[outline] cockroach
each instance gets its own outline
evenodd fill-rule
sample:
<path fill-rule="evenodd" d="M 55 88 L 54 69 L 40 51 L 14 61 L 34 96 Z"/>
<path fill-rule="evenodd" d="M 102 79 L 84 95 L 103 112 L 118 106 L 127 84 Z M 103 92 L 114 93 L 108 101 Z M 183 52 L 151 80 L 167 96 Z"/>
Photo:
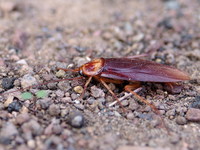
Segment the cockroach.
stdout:
<path fill-rule="evenodd" d="M 173 87 L 175 87 L 177 82 L 182 81 L 189 80 L 190 78 L 187 74 L 173 67 L 161 64 L 159 64 L 155 62 L 143 59 L 140 59 L 141 56 L 134 56 L 130 58 L 98 58 L 91 61 L 75 69 L 71 69 L 57 68 L 66 71 L 78 72 L 81 76 L 88 78 L 84 86 L 84 90 L 81 97 L 82 97 L 88 85 L 92 79 L 93 78 L 99 81 L 110 93 L 117 101 L 122 108 L 124 108 L 123 107 L 118 98 L 115 94 L 109 87 L 107 83 L 121 84 L 125 81 L 129 81 L 131 83 L 124 87 L 125 91 L 132 93 L 139 100 L 144 103 L 148 105 L 154 110 L 156 114 L 160 114 L 158 110 L 155 106 L 155 105 L 150 103 L 145 99 L 137 94 L 134 90 L 135 90 L 141 87 L 141 82 L 147 82 L 166 83 L 166 85 L 170 86 L 173 91 Z"/>

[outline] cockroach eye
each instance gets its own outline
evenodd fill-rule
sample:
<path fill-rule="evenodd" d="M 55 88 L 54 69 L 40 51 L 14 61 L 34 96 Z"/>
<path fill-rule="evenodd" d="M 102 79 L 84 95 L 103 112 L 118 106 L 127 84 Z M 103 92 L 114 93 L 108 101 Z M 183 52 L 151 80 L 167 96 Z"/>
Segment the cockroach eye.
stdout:
<path fill-rule="evenodd" d="M 81 69 L 79 72 L 79 76 L 80 75 L 84 77 L 87 77 L 83 72 Z"/>
<path fill-rule="evenodd" d="M 83 75 L 83 71 L 81 70 L 80 69 L 79 73 L 82 77 Z"/>

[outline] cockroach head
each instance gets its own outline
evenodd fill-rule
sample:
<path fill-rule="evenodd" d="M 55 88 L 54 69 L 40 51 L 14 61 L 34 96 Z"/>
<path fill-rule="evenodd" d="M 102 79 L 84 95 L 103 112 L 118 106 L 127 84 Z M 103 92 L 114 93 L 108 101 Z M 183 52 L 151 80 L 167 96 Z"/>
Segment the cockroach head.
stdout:
<path fill-rule="evenodd" d="M 83 75 L 88 76 L 95 76 L 101 73 L 103 69 L 104 65 L 104 61 L 106 61 L 102 58 L 97 58 L 99 59 L 95 59 L 81 66 L 79 70 L 79 74 L 85 76 Z"/>

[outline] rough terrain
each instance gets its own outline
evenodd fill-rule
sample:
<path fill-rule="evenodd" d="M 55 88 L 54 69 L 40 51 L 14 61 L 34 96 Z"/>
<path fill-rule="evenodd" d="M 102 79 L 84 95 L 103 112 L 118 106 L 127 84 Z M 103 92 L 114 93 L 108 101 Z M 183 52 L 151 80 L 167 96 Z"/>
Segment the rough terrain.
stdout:
<path fill-rule="evenodd" d="M 200 149 L 200 25 L 200 0 L 94 0 L 36 0 L 32 1 L 20 0 L 0 0 L 0 93 L 0 149 L 16 149 L 20 150 L 35 149 L 42 150 L 46 149 L 91 150 L 173 150 L 195 150 Z M 59 71 L 55 68 L 75 68 L 95 58 L 104 57 L 124 57 L 136 55 L 147 52 L 150 45 L 158 43 L 162 46 L 156 51 L 152 52 L 147 59 L 175 67 L 188 73 L 191 77 L 191 81 L 184 81 L 181 93 L 175 94 L 167 92 L 163 84 L 144 83 L 143 88 L 139 94 L 155 104 L 160 111 L 169 130 L 169 134 L 166 129 L 159 126 L 160 120 L 149 107 L 139 102 L 132 96 L 125 99 L 122 104 L 128 113 L 123 113 L 118 104 L 108 108 L 108 105 L 115 100 L 99 82 L 91 82 L 82 100 L 78 99 L 86 80 L 79 80 L 55 82 L 50 81 L 80 76 L 77 74 Z M 110 88 L 121 98 L 124 94 L 123 87 L 109 84 Z M 28 86 L 47 82 L 48 84 L 25 89 Z M 29 99 L 26 94 L 32 94 Z M 26 99 L 22 98 L 25 94 Z"/>

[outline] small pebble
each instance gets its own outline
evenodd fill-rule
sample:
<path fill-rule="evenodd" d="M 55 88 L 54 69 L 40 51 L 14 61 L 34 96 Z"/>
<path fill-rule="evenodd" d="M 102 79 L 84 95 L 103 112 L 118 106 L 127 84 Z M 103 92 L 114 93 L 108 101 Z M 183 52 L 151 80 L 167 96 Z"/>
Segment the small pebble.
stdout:
<path fill-rule="evenodd" d="M 119 117 L 121 117 L 121 115 L 118 111 L 114 111 L 114 116 Z"/>
<path fill-rule="evenodd" d="M 170 109 L 172 110 L 168 110 L 166 113 L 166 117 L 167 116 L 171 119 L 173 119 L 176 113 L 176 110 L 175 109 Z"/>
<path fill-rule="evenodd" d="M 22 59 L 20 60 L 19 60 L 15 63 L 22 65 L 27 65 L 27 64 L 26 60 Z"/>
<path fill-rule="evenodd" d="M 74 91 L 79 94 L 83 93 L 83 87 L 81 86 L 76 86 L 75 88 L 74 86 Z"/>
<path fill-rule="evenodd" d="M 133 111 L 138 109 L 139 107 L 138 103 L 134 102 L 136 101 L 131 100 L 129 105 L 129 109 Z"/>
<path fill-rule="evenodd" d="M 157 26 L 159 27 L 163 27 L 167 29 L 172 29 L 173 28 L 173 24 L 172 23 L 171 18 L 165 18 L 160 22 L 159 22 Z"/>
<path fill-rule="evenodd" d="M 76 57 L 72 60 L 77 64 L 75 65 L 80 66 L 88 62 L 87 58 L 86 57 L 82 58 L 84 57 Z"/>
<path fill-rule="evenodd" d="M 125 100 L 121 102 L 122 106 L 124 106 L 125 107 L 129 105 L 129 101 L 127 100 Z"/>
<path fill-rule="evenodd" d="M 2 8 L 2 11 L 7 13 L 13 11 L 16 6 L 17 6 L 16 3 L 17 2 L 11 1 L 2 1 L 0 7 L 1 10 Z"/>
<path fill-rule="evenodd" d="M 64 70 L 58 70 L 60 71 L 56 72 L 56 77 L 61 78 L 65 77 L 66 73 Z"/>
<path fill-rule="evenodd" d="M 163 115 L 165 114 L 165 110 L 159 110 L 160 114 Z"/>
<path fill-rule="evenodd" d="M 15 141 L 16 139 L 16 143 L 22 144 L 26 142 L 25 141 L 22 137 L 18 136 L 16 136 Z"/>
<path fill-rule="evenodd" d="M 72 101 L 71 98 L 72 97 L 63 97 L 61 100 L 62 103 L 67 104 L 65 103 L 70 103 Z"/>
<path fill-rule="evenodd" d="M 187 123 L 187 121 L 185 117 L 179 116 L 176 118 L 176 123 L 179 125 L 183 125 Z"/>
<path fill-rule="evenodd" d="M 134 115 L 132 112 L 129 112 L 126 117 L 128 118 L 126 119 L 132 120 L 136 117 Z"/>
<path fill-rule="evenodd" d="M 92 86 L 91 89 L 91 95 L 96 98 L 103 97 L 105 96 L 105 94 L 102 89 L 95 87 L 97 86 Z"/>
<path fill-rule="evenodd" d="M 126 22 L 124 25 L 124 29 L 126 34 L 129 35 L 131 35 L 133 32 L 133 27 L 130 22 Z"/>
<path fill-rule="evenodd" d="M 52 130 L 53 124 L 52 123 L 48 125 L 44 130 L 44 134 L 47 135 L 51 135 L 52 134 Z"/>
<path fill-rule="evenodd" d="M 33 120 L 30 120 L 30 121 L 23 124 L 21 128 L 24 134 L 27 134 L 25 136 L 27 137 L 24 137 L 29 139 L 33 137 L 29 137 L 32 135 L 40 135 L 42 133 L 43 129 L 41 125 L 35 120 L 31 119 Z"/>
<path fill-rule="evenodd" d="M 72 127 L 77 128 L 81 128 L 84 124 L 84 117 L 82 113 L 80 112 L 73 112 L 69 114 L 69 123 Z"/>
<path fill-rule="evenodd" d="M 196 108 L 200 109 L 200 96 L 197 96 L 196 95 L 195 100 L 191 105 L 192 108 Z"/>
<path fill-rule="evenodd" d="M 61 117 L 65 117 L 69 112 L 69 110 L 67 109 L 62 109 L 61 112 Z"/>
<path fill-rule="evenodd" d="M 11 104 L 13 101 L 14 97 L 9 95 L 7 99 L 4 103 L 4 107 L 8 107 L 10 103 Z"/>
<path fill-rule="evenodd" d="M 22 124 L 30 120 L 30 115 L 27 113 L 21 113 L 23 114 L 19 114 L 16 118 L 16 123 L 21 125 Z"/>
<path fill-rule="evenodd" d="M 170 137 L 170 142 L 173 144 L 177 144 L 180 140 L 180 136 L 177 134 L 172 134 Z"/>
<path fill-rule="evenodd" d="M 169 94 L 168 97 L 171 101 L 175 101 L 176 99 L 177 98 L 173 95 Z"/>
<path fill-rule="evenodd" d="M 49 114 L 52 116 L 58 116 L 60 113 L 60 107 L 58 105 L 52 104 L 51 104 L 48 110 Z"/>
<path fill-rule="evenodd" d="M 69 82 L 63 81 L 61 83 L 60 81 L 57 85 L 58 88 L 59 86 L 59 89 L 66 92 L 67 91 L 72 87 L 70 86 Z"/>
<path fill-rule="evenodd" d="M 105 107 L 102 102 L 98 101 L 97 100 L 98 109 L 103 110 Z M 93 108 L 95 108 L 94 106 Z"/>
<path fill-rule="evenodd" d="M 96 99 L 99 103 L 105 104 L 106 103 L 106 99 L 101 97 Z"/>
<path fill-rule="evenodd" d="M 82 110 L 82 112 L 85 108 L 86 107 L 82 104 L 80 103 L 78 104 L 74 104 L 74 106 L 80 110 Z"/>
<path fill-rule="evenodd" d="M 14 87 L 14 84 L 15 78 L 3 78 L 2 82 L 1 85 L 2 83 L 2 88 L 6 89 L 6 90 L 10 89 Z"/>
<path fill-rule="evenodd" d="M 170 1 L 166 1 L 165 3 L 165 7 L 168 9 L 176 10 L 180 8 L 180 6 L 178 2 L 179 1 L 171 0 Z"/>
<path fill-rule="evenodd" d="M 98 101 L 94 101 L 91 105 L 90 103 L 90 109 L 93 111 L 99 107 L 101 108 L 102 107 L 101 103 L 100 105 Z M 97 106 L 98 106 L 98 107 L 97 108 Z"/>
<path fill-rule="evenodd" d="M 188 109 L 186 108 L 188 107 L 182 107 L 180 106 L 176 108 L 176 113 L 180 115 L 180 116 L 184 116 Z"/>
<path fill-rule="evenodd" d="M 137 34 L 137 35 L 133 37 L 133 41 L 138 42 L 140 41 L 144 38 L 144 34 L 142 33 L 141 33 Z"/>
<path fill-rule="evenodd" d="M 23 105 L 21 109 L 20 108 L 20 113 L 24 114 L 22 113 L 28 113 L 29 110 L 28 107 L 27 107 Z"/>
<path fill-rule="evenodd" d="M 58 97 L 64 97 L 64 93 L 65 95 L 64 91 L 58 90 L 57 89 L 56 94 Z"/>
<path fill-rule="evenodd" d="M 55 124 L 57 125 L 53 125 L 52 130 L 54 134 L 61 134 L 61 133 L 63 129 L 60 124 Z"/>
<path fill-rule="evenodd" d="M 7 122 L 4 124 L 3 125 L 1 129 L 0 135 L 0 139 L 1 137 L 8 138 L 12 138 L 12 136 L 14 136 L 18 134 L 18 131 L 16 127 L 13 123 L 9 122 Z"/>
<path fill-rule="evenodd" d="M 29 148 L 34 149 L 36 145 L 35 141 L 32 139 L 28 141 L 27 144 Z"/>
<path fill-rule="evenodd" d="M 54 136 L 50 136 L 44 143 L 45 148 L 43 149 L 47 150 L 51 150 L 53 145 L 54 148 L 52 149 L 60 150 L 64 150 L 62 143 L 61 145 L 62 142 L 60 137 Z M 71 150 L 69 148 L 66 149 Z M 75 150 L 74 148 L 73 150 Z"/>
<path fill-rule="evenodd" d="M 26 74 L 26 76 L 25 74 L 21 80 L 21 85 L 24 90 L 26 88 L 37 84 L 37 82 L 35 78 L 29 74 Z"/>
<path fill-rule="evenodd" d="M 71 96 L 72 99 L 75 100 L 80 96 L 74 93 L 72 93 Z"/>
<path fill-rule="evenodd" d="M 18 101 L 13 101 L 13 102 L 9 104 L 7 108 L 8 112 L 12 113 L 10 112 L 14 111 L 19 112 L 22 107 L 22 104 Z"/>
<path fill-rule="evenodd" d="M 87 48 L 78 46 L 73 47 L 79 52 L 83 52 L 87 50 Z"/>
<path fill-rule="evenodd" d="M 186 116 L 186 118 L 187 120 L 196 122 L 200 122 L 200 109 L 192 108 L 191 108 L 187 111 Z"/>
<path fill-rule="evenodd" d="M 87 103 L 90 105 L 91 105 L 95 102 L 97 101 L 92 97 L 91 97 L 87 99 Z"/>
<path fill-rule="evenodd" d="M 38 106 L 39 105 L 42 109 L 47 109 L 53 102 L 52 103 L 52 99 L 48 98 L 43 98 L 45 99 L 41 99 L 36 102 Z"/>
<path fill-rule="evenodd" d="M 48 83 L 47 85 L 48 89 L 52 90 L 56 90 L 57 88 L 57 83 L 55 82 L 51 83 Z"/>

